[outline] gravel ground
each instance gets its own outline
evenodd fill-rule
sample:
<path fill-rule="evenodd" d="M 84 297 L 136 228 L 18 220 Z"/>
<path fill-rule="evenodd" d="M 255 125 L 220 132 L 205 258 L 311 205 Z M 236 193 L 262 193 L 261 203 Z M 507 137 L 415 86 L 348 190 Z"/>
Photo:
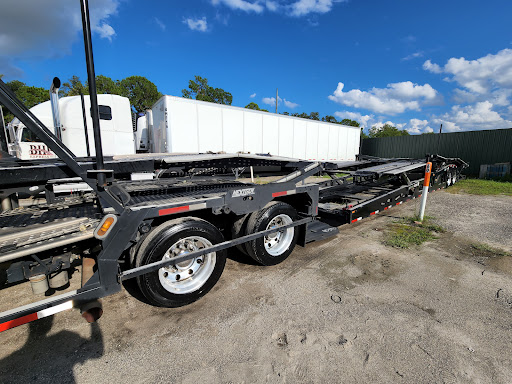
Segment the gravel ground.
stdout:
<path fill-rule="evenodd" d="M 76 311 L 68 311 L 0 334 L 0 382 L 63 382 L 94 383 L 107 381 L 201 383 L 356 383 L 379 382 L 418 383 L 512 383 L 512 257 L 489 257 L 470 246 L 476 241 L 512 250 L 511 228 L 512 198 L 455 195 L 441 191 L 431 194 L 427 213 L 448 231 L 435 240 L 407 250 L 389 248 L 382 244 L 389 225 L 398 217 L 414 214 L 415 202 L 410 202 L 358 223 L 341 227 L 336 237 L 296 250 L 283 264 L 273 267 L 260 267 L 232 251 L 222 278 L 214 289 L 200 301 L 179 309 L 153 308 L 130 296 L 125 290 L 104 300 L 105 314 L 97 325 L 83 323 Z M 21 285 L 2 291 L 2 306 L 16 306 L 24 292 Z"/>

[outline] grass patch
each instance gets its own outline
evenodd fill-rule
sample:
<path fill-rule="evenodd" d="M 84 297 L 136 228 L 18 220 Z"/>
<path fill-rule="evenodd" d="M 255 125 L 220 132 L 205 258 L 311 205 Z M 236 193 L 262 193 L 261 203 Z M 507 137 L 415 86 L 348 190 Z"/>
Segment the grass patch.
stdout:
<path fill-rule="evenodd" d="M 441 233 L 445 230 L 440 226 L 432 222 L 433 218 L 431 217 L 425 217 L 422 223 L 418 223 L 418 216 L 406 217 L 397 222 L 393 223 L 386 235 L 385 244 L 392 247 L 406 249 L 413 245 L 421 245 L 423 242 L 436 239 L 435 233 Z"/>
<path fill-rule="evenodd" d="M 499 257 L 512 256 L 510 253 L 498 248 L 493 247 L 486 244 L 480 243 L 473 243 L 472 245 L 471 243 L 471 248 L 480 252 L 484 254 L 485 256 L 490 257 Z"/>
<path fill-rule="evenodd" d="M 335 176 L 340 178 L 346 176 L 350 174 L 346 173 L 338 173 L 336 174 L 335 175 Z M 325 174 L 320 177 L 325 178 L 326 178 L 330 179 L 331 177 L 327 174 Z"/>
<path fill-rule="evenodd" d="M 447 188 L 447 192 L 456 194 L 458 193 L 462 193 L 478 195 L 501 195 L 512 196 L 512 182 L 504 182 L 491 180 L 475 179 L 468 179 L 459 181 L 454 185 Z"/>

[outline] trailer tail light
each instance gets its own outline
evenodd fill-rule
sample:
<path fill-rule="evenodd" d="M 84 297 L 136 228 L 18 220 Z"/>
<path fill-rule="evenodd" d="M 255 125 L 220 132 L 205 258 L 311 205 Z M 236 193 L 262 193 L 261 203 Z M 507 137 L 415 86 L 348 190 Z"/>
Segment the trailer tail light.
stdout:
<path fill-rule="evenodd" d="M 114 214 L 109 214 L 104 217 L 98 226 L 94 233 L 94 236 L 98 239 L 102 239 L 106 237 L 113 227 L 114 225 L 117 221 L 117 216 L 113 215 Z"/>

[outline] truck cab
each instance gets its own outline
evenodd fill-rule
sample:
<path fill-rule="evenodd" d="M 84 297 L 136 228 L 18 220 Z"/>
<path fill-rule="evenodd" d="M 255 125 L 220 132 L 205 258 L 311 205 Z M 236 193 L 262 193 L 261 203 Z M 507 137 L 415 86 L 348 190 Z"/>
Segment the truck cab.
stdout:
<path fill-rule="evenodd" d="M 131 116 L 130 101 L 124 96 L 102 94 L 98 95 L 100 126 L 104 155 L 109 156 L 135 154 L 135 141 Z M 85 137 L 84 121 L 80 96 L 74 96 L 64 97 L 59 100 L 60 130 L 62 141 L 73 153 L 77 157 L 91 156 L 95 155 L 94 139 L 90 109 L 90 100 L 87 94 L 84 98 L 87 126 L 87 132 L 89 148 Z M 57 156 L 16 118 L 7 126 L 8 146 L 10 154 L 23 160 L 56 158 Z M 29 109 L 51 132 L 56 133 L 53 121 L 52 109 L 50 101 L 46 101 Z"/>

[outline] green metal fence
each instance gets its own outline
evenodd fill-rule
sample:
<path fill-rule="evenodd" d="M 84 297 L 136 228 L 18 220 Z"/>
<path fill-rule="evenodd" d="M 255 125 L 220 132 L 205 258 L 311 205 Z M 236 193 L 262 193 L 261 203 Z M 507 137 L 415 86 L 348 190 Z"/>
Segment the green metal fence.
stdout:
<path fill-rule="evenodd" d="M 439 154 L 446 157 L 458 157 L 469 163 L 470 167 L 464 173 L 478 176 L 480 164 L 491 164 L 505 162 L 512 162 L 512 129 L 499 129 L 497 130 L 473 131 L 464 132 L 406 136 L 382 138 L 364 139 L 361 146 L 361 154 L 382 157 L 402 157 L 421 158 L 427 154 Z"/>

